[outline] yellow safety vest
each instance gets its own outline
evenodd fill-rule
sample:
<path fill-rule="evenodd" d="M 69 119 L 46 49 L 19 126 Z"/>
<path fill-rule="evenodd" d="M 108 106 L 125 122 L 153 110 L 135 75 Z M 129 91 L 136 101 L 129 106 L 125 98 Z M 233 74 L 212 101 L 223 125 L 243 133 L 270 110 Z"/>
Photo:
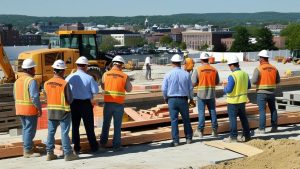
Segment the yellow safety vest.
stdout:
<path fill-rule="evenodd" d="M 248 79 L 249 81 L 248 74 L 245 72 L 240 70 L 236 70 L 230 75 L 233 77 L 235 84 L 232 92 L 227 94 L 227 103 L 232 104 L 246 103 L 248 99 L 247 100 L 248 84 Z"/>

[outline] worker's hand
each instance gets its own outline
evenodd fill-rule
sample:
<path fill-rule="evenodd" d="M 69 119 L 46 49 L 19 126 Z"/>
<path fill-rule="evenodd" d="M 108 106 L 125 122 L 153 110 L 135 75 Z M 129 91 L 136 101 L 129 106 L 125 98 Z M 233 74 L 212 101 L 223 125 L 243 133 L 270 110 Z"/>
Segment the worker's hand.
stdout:
<path fill-rule="evenodd" d="M 91 103 L 93 107 L 97 105 L 96 101 L 93 99 L 91 99 Z"/>
<path fill-rule="evenodd" d="M 225 87 L 227 85 L 228 81 L 227 80 L 223 80 L 222 82 L 222 86 Z"/>
<path fill-rule="evenodd" d="M 165 103 L 168 104 L 168 99 L 164 99 Z"/>
<path fill-rule="evenodd" d="M 42 110 L 39 110 L 38 113 L 38 117 L 41 117 L 42 115 Z"/>
<path fill-rule="evenodd" d="M 189 107 L 192 108 L 196 107 L 196 105 L 193 99 L 190 99 L 189 103 Z"/>

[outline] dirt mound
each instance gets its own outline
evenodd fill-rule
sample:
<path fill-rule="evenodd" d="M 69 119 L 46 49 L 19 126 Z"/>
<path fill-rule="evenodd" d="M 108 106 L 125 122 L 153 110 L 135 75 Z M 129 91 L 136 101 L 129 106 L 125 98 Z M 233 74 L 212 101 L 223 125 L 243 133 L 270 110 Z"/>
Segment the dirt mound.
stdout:
<path fill-rule="evenodd" d="M 219 163 L 221 164 L 206 166 L 201 169 L 300 169 L 300 141 L 298 140 L 281 139 L 277 140 L 262 140 L 256 139 L 246 143 L 250 145 L 264 150 L 263 153 L 250 157 Z"/>

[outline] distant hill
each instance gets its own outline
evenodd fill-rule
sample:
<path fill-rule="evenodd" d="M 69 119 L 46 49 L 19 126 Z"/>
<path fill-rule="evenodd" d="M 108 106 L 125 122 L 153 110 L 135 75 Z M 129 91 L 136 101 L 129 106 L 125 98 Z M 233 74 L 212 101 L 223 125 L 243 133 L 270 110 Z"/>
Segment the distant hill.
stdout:
<path fill-rule="evenodd" d="M 20 15 L 0 15 L 0 23 L 11 23 L 19 29 L 23 29 L 27 26 L 33 23 L 38 22 L 51 22 L 55 24 L 69 23 L 80 22 L 94 22 L 98 24 L 110 25 L 125 24 L 132 24 L 143 25 L 146 17 L 152 26 L 152 24 L 165 25 L 170 25 L 175 23 L 182 24 L 210 24 L 223 26 L 230 27 L 238 25 L 264 25 L 268 24 L 277 23 L 287 24 L 291 22 L 300 22 L 300 13 L 289 13 L 267 12 L 260 12 L 258 13 L 217 13 L 195 14 L 194 13 L 167 15 L 143 16 L 124 17 L 104 16 L 78 17 L 40 17 Z"/>

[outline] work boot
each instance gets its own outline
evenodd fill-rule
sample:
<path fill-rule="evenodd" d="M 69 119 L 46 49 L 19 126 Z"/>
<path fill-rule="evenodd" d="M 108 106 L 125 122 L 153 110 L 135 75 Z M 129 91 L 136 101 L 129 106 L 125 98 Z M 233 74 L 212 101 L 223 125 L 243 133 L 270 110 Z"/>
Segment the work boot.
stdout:
<path fill-rule="evenodd" d="M 64 161 L 70 161 L 77 160 L 79 157 L 76 155 L 72 153 L 71 154 L 65 155 L 64 159 L 66 160 Z"/>
<path fill-rule="evenodd" d="M 213 129 L 212 132 L 212 137 L 216 137 L 214 138 L 218 137 L 218 134 L 217 129 Z"/>
<path fill-rule="evenodd" d="M 270 131 L 271 133 L 278 132 L 278 130 L 277 125 L 276 127 L 272 127 Z"/>
<path fill-rule="evenodd" d="M 238 137 L 237 140 L 239 142 L 247 142 L 251 140 L 251 139 L 250 135 L 249 137 L 241 136 L 242 137 Z"/>
<path fill-rule="evenodd" d="M 265 129 L 258 129 L 254 132 L 257 134 L 265 134 L 265 132 L 266 134 Z"/>
<path fill-rule="evenodd" d="M 49 161 L 54 160 L 58 158 L 57 155 L 56 155 L 52 152 L 48 152 L 46 157 L 46 161 Z"/>
<path fill-rule="evenodd" d="M 176 147 L 180 145 L 179 144 L 178 142 L 171 142 L 170 146 L 172 147 Z"/>
<path fill-rule="evenodd" d="M 186 144 L 191 144 L 192 143 L 192 139 L 186 139 Z"/>
<path fill-rule="evenodd" d="M 119 152 L 124 150 L 122 146 L 118 146 L 120 147 L 113 147 L 113 152 Z"/>
<path fill-rule="evenodd" d="M 26 158 L 40 157 L 41 156 L 40 153 L 35 153 L 33 152 L 35 151 L 31 150 L 27 152 L 25 150 L 23 153 L 23 157 Z"/>
<path fill-rule="evenodd" d="M 237 138 L 231 138 L 230 136 L 228 138 L 224 138 L 223 141 L 223 142 L 230 143 L 236 143 L 237 142 Z"/>
<path fill-rule="evenodd" d="M 203 138 L 204 132 L 203 134 L 203 129 L 198 129 L 198 127 L 194 133 L 194 137 L 196 137 Z"/>

